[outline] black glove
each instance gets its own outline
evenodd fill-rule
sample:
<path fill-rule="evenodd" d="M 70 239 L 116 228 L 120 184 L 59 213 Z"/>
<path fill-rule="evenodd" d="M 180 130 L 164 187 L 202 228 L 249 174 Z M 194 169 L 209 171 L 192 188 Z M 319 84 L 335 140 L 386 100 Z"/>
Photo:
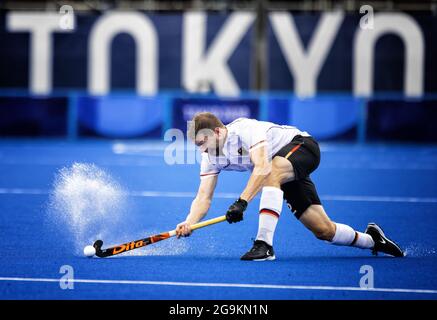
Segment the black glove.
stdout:
<path fill-rule="evenodd" d="M 226 220 L 230 223 L 235 223 L 243 220 L 243 214 L 246 209 L 248 205 L 247 201 L 244 200 L 240 198 L 232 204 L 229 208 L 226 214 Z"/>

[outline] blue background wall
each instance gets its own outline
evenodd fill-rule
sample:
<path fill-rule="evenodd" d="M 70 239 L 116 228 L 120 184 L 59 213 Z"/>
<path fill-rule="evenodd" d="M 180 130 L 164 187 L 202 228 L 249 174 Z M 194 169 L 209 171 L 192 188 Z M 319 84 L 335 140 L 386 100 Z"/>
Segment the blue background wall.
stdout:
<path fill-rule="evenodd" d="M 254 73 L 254 26 L 248 30 L 228 61 L 228 65 L 242 92 L 239 97 L 223 98 L 213 93 L 192 95 L 185 93 L 182 83 L 182 71 L 183 14 L 145 14 L 152 22 L 158 34 L 159 44 L 158 56 L 159 90 L 157 95 L 152 97 L 140 97 L 135 94 L 135 43 L 130 35 L 121 33 L 115 37 L 112 43 L 111 76 L 111 94 L 101 97 L 93 97 L 87 92 L 88 52 L 88 40 L 91 29 L 101 16 L 94 14 L 78 14 L 76 29 L 71 33 L 53 33 L 53 90 L 48 96 L 36 97 L 29 92 L 29 33 L 8 31 L 6 24 L 7 13 L 0 15 L 0 124 L 1 137 L 22 136 L 52 136 L 126 138 L 159 138 L 170 127 L 185 129 L 186 115 L 195 110 L 220 110 L 225 117 L 247 116 L 298 126 L 322 140 L 363 141 L 367 138 L 371 140 L 392 140 L 437 141 L 437 130 L 434 124 L 437 120 L 437 62 L 437 46 L 433 36 L 437 33 L 437 17 L 426 14 L 410 14 L 420 27 L 425 41 L 424 96 L 406 100 L 403 92 L 404 62 L 404 48 L 400 39 L 392 35 L 383 36 L 375 47 L 375 94 L 365 99 L 354 97 L 352 93 L 352 71 L 353 38 L 359 24 L 360 15 L 346 15 L 318 78 L 316 96 L 305 99 L 294 96 L 294 81 L 269 22 L 267 31 L 268 51 L 268 91 L 255 93 L 250 91 Z M 292 14 L 302 42 L 307 46 L 322 15 L 314 13 Z M 207 26 L 207 46 L 211 44 L 230 14 L 208 13 Z"/>

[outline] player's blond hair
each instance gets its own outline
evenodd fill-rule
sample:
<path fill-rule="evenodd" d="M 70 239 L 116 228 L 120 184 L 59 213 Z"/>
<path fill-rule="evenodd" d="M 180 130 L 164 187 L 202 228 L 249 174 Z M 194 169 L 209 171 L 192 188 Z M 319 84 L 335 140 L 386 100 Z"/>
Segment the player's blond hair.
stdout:
<path fill-rule="evenodd" d="M 200 112 L 195 114 L 192 120 L 189 122 L 187 135 L 191 140 L 195 140 L 195 138 L 199 132 L 199 131 L 207 129 L 214 131 L 217 127 L 223 129 L 224 125 L 220 119 L 212 113 L 208 112 Z"/>

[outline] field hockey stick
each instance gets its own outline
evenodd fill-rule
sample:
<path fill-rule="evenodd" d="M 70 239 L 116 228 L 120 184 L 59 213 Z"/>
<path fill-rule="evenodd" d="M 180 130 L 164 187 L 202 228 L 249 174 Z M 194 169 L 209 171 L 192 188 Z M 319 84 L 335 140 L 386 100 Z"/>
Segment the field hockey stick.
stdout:
<path fill-rule="evenodd" d="M 166 232 L 162 233 L 138 240 L 108 248 L 102 250 L 103 240 L 97 240 L 93 245 L 96 251 L 96 256 L 102 258 L 116 255 L 152 244 L 172 237 L 176 235 L 176 230 Z M 226 216 L 224 215 L 218 217 L 201 222 L 195 224 L 191 226 L 191 230 L 196 230 L 208 226 L 222 222 L 226 220 Z"/>

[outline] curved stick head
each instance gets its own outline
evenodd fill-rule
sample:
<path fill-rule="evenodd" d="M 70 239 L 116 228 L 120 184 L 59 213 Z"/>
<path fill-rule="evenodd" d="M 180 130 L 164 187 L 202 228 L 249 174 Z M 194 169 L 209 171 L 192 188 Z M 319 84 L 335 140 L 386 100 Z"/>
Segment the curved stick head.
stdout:
<path fill-rule="evenodd" d="M 103 244 L 103 241 L 102 240 L 98 240 L 94 242 L 93 246 L 96 250 L 96 253 L 98 253 L 102 251 L 101 248 Z"/>

